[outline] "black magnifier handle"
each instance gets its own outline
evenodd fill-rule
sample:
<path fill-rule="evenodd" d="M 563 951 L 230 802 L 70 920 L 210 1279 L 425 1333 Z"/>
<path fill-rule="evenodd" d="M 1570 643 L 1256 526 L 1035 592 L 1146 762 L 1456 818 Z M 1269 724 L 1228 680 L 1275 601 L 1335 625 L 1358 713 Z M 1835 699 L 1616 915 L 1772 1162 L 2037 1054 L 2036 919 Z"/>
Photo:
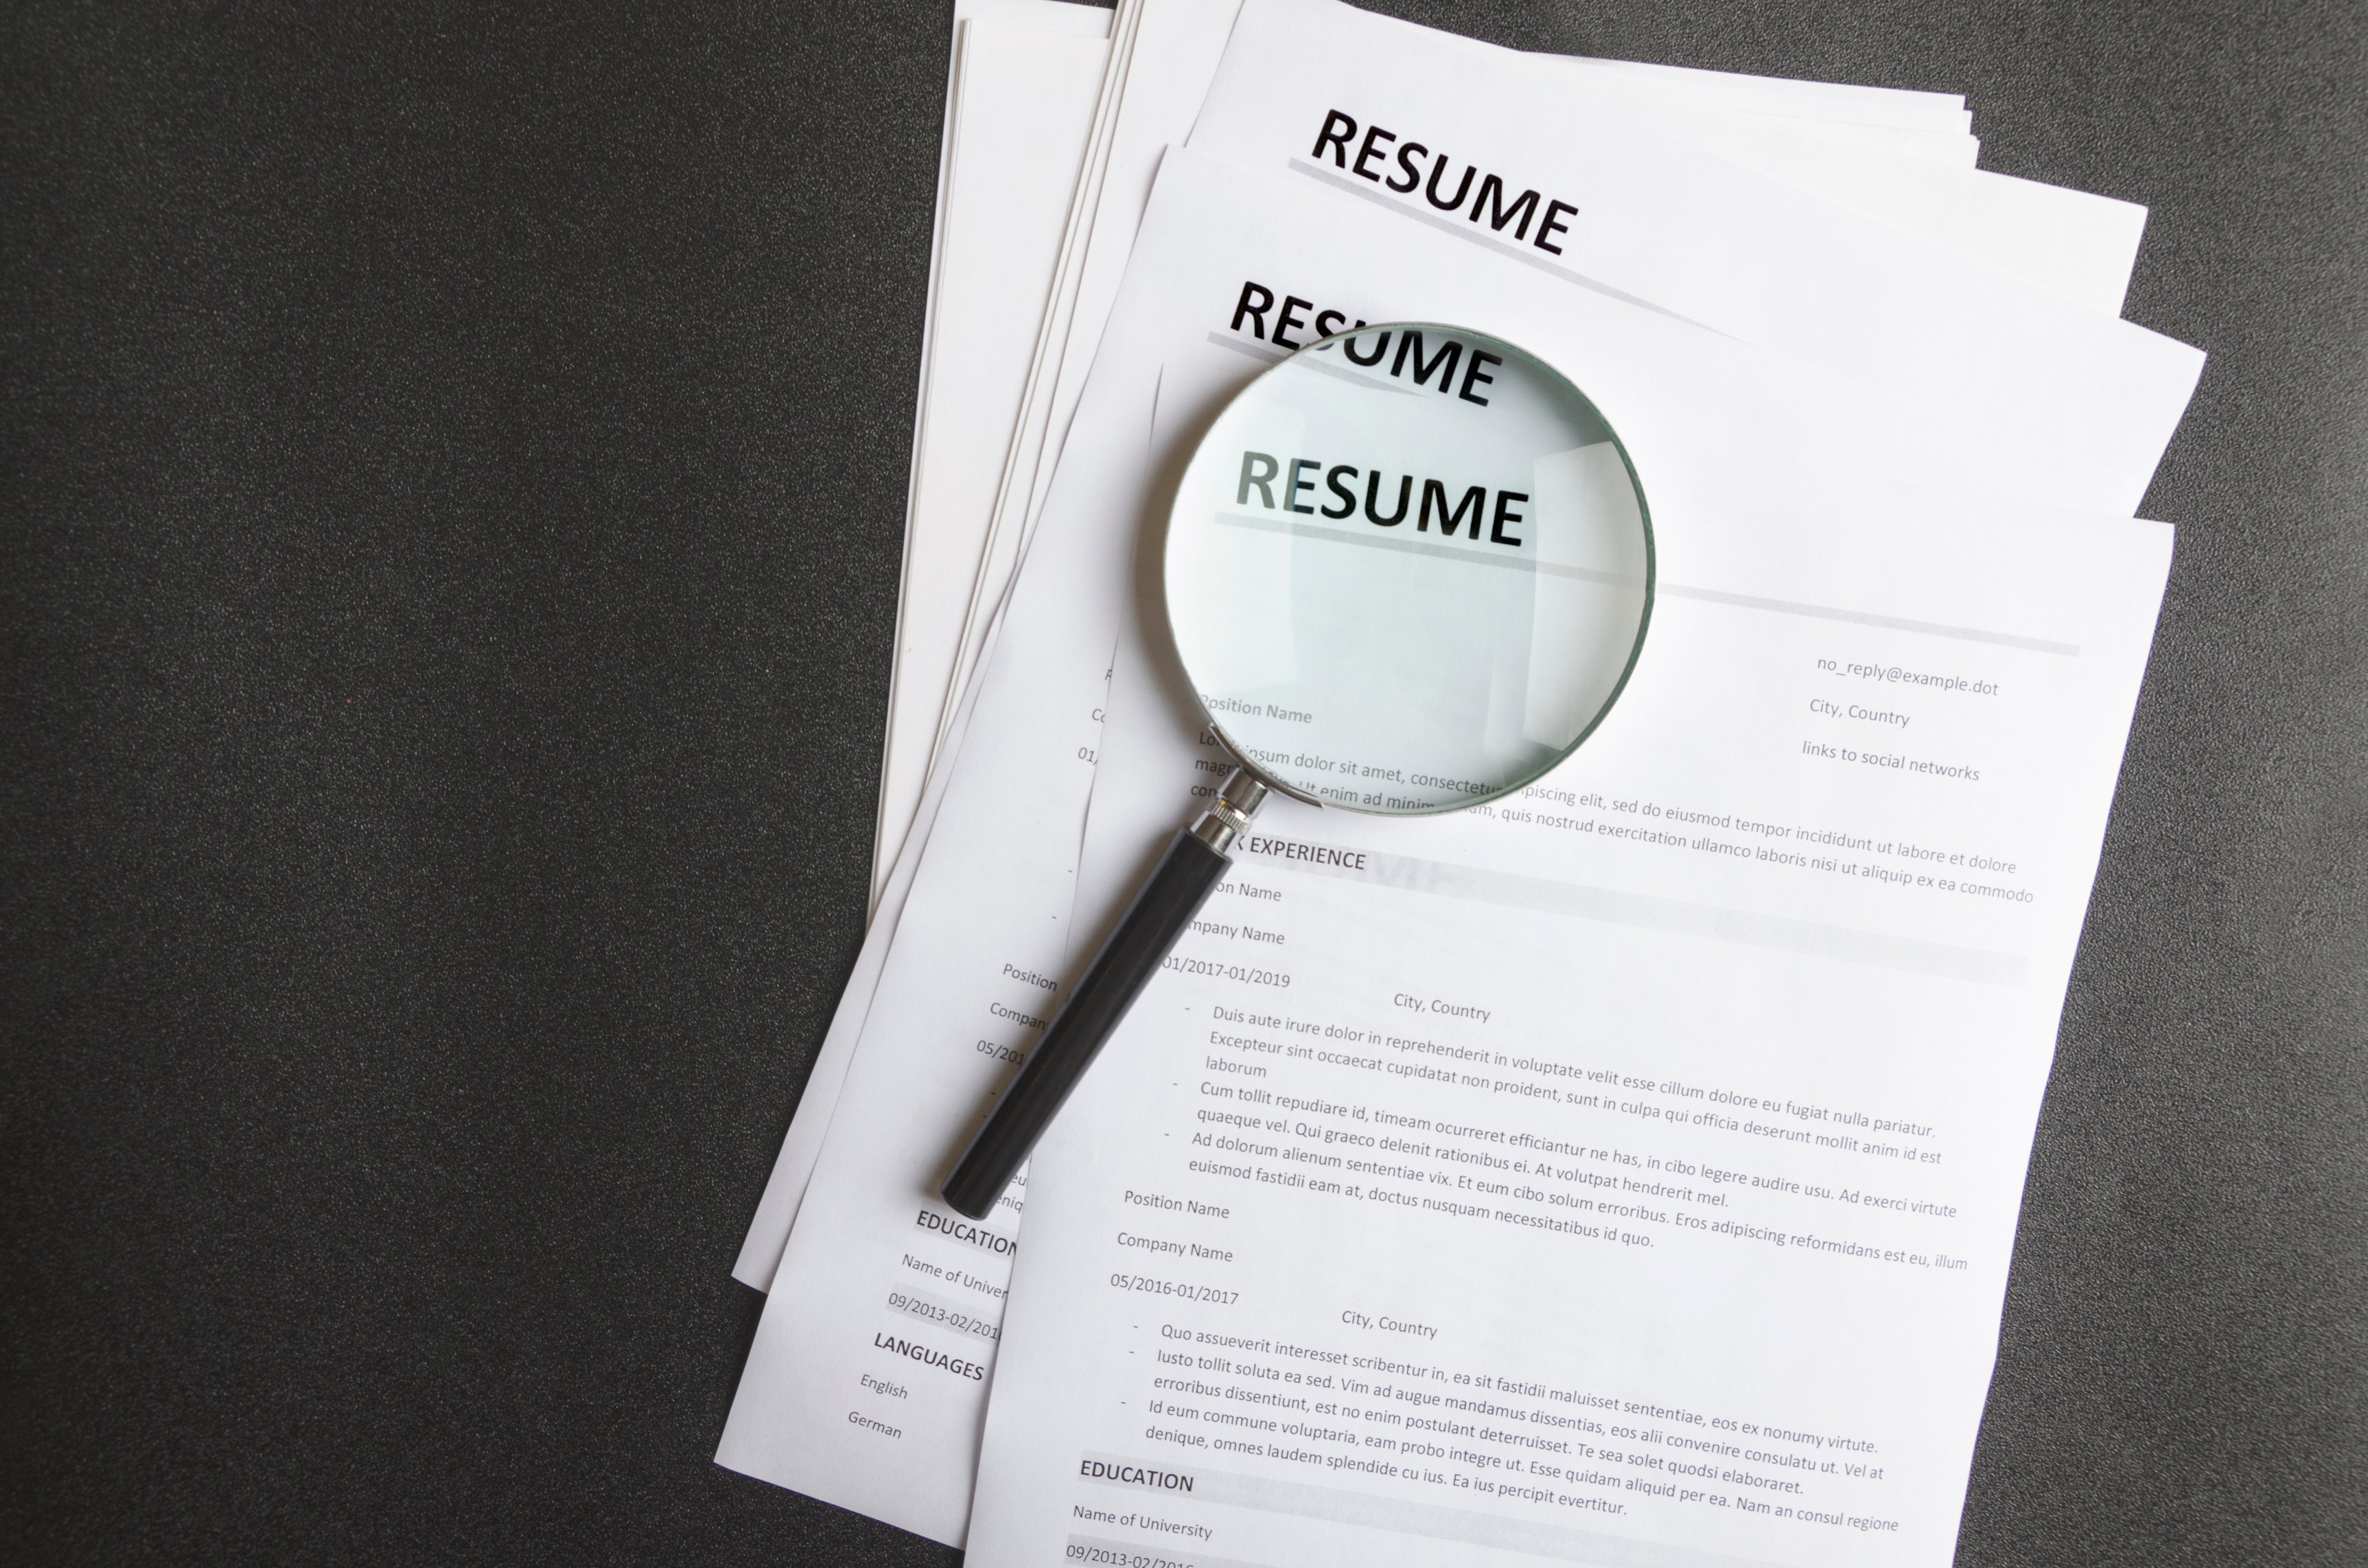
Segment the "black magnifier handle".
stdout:
<path fill-rule="evenodd" d="M 1208 811 L 1173 840 L 941 1188 L 946 1203 L 973 1221 L 987 1216 L 1093 1061 L 1232 864 L 1226 852 L 1267 796 L 1266 785 L 1238 767 L 1230 775 Z"/>

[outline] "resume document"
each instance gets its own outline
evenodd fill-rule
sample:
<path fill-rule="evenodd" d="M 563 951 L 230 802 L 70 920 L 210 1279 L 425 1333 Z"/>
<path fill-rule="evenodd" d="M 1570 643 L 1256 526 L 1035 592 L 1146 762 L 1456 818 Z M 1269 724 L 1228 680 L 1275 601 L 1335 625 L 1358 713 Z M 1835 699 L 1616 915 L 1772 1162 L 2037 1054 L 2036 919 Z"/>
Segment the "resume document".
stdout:
<path fill-rule="evenodd" d="M 1448 817 L 1394 821 L 1270 802 L 1213 897 L 1038 1152 L 982 1461 L 968 1561 L 980 1565 L 1157 1560 L 1180 1564 L 1948 1563 L 1991 1365 L 2024 1172 L 2072 956 L 2169 556 L 2169 529 L 1843 486 L 1661 513 L 1664 579 L 1644 658 L 1613 715 L 1572 759 L 1517 798 Z M 1172 833 L 1182 790 L 1224 767 L 1154 626 L 1134 622 L 1121 646 L 1103 730 L 1079 907 L 1110 909 Z"/>

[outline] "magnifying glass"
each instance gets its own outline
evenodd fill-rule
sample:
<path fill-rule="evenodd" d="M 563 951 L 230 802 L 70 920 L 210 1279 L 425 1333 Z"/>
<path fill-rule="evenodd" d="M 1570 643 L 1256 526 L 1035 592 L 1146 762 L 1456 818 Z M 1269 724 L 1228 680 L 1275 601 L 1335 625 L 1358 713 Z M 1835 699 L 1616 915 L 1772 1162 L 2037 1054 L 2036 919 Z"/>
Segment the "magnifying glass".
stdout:
<path fill-rule="evenodd" d="M 1168 518 L 1163 574 L 1169 631 L 1209 729 L 1237 765 L 1199 820 L 1179 831 L 941 1188 L 954 1210 L 983 1219 L 1232 862 L 1228 853 L 1270 791 L 1320 807 L 1393 816 L 1443 813 L 1517 792 L 1566 758 L 1610 712 L 1642 650 L 1653 600 L 1654 545 L 1646 503 L 1623 446 L 1591 402 L 1548 364 L 1489 335 L 1419 322 L 1365 327 L 1307 345 L 1258 376 L 1216 417 L 1184 473 Z"/>

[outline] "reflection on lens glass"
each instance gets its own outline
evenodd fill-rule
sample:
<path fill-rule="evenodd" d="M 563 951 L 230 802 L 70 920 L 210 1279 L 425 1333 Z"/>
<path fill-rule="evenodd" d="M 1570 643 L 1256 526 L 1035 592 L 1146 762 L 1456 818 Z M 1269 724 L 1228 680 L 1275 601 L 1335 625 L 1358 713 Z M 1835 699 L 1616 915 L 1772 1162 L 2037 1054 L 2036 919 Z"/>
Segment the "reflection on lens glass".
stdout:
<path fill-rule="evenodd" d="M 1652 549 L 1647 511 L 1623 449 L 1597 409 L 1558 373 L 1503 342 L 1456 328 L 1417 324 L 1373 328 L 1304 347 L 1263 374 L 1218 417 L 1183 478 L 1171 517 L 1165 562 L 1169 617 L 1181 661 L 1212 719 L 1242 758 L 1287 788 L 1330 804 L 1382 813 L 1440 812 L 1516 789 L 1551 768 L 1585 737 L 1614 700 L 1642 644 L 1652 597 Z"/>

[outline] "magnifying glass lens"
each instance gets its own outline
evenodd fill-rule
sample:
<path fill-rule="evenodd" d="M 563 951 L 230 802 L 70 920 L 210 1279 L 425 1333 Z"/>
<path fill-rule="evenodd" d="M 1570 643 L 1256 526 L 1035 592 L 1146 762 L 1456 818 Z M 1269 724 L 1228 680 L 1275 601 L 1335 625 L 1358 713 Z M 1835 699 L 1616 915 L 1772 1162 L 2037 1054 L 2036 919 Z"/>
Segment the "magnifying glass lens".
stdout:
<path fill-rule="evenodd" d="M 1554 767 L 1591 730 L 1616 697 L 1641 644 L 1650 604 L 1652 553 L 1645 505 L 1624 452 L 1600 413 L 1562 376 L 1508 344 L 1457 329 L 1400 324 L 1308 346 L 1266 372 L 1219 415 L 1185 474 L 1171 516 L 1164 560 L 1170 624 L 1183 665 L 1228 747 L 1273 783 L 1326 804 L 1394 815 L 1450 810 L 1519 788 Z"/>

